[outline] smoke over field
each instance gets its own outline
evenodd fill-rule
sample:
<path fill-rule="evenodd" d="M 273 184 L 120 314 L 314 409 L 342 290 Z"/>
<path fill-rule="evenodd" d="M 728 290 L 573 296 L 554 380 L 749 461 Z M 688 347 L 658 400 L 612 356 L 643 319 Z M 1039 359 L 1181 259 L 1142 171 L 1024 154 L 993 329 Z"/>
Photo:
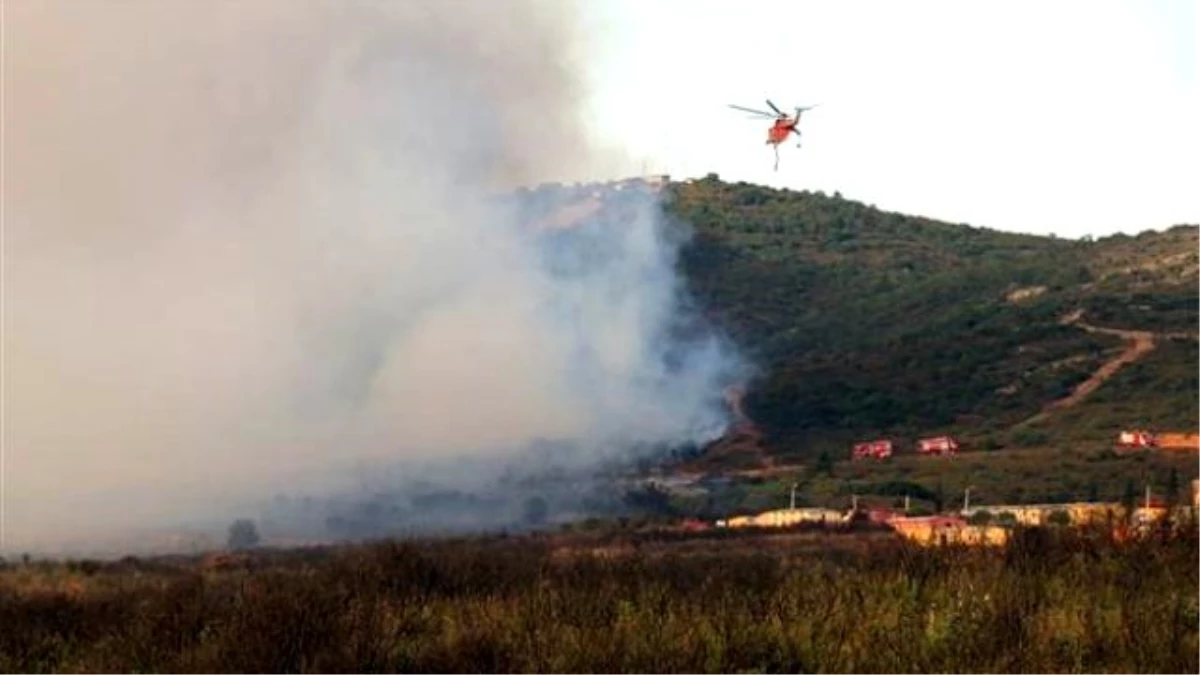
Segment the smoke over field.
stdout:
<path fill-rule="evenodd" d="M 130 2 L 30 2 L 5 5 L 4 271 L 5 369 L 3 517 L 6 550 L 65 544 L 185 521 L 217 522 L 270 495 L 351 494 L 411 466 L 442 463 L 441 480 L 468 485 L 456 457 L 501 464 L 539 447 L 569 467 L 587 467 L 614 452 L 699 441 L 718 433 L 725 421 L 720 389 L 736 377 L 736 361 L 720 341 L 687 322 L 673 265 L 682 233 L 665 226 L 651 194 L 628 194 L 566 231 L 540 229 L 531 212 L 548 209 L 543 191 L 497 199 L 514 186 L 606 175 L 619 159 L 589 147 L 583 116 L 584 91 L 571 4 L 555 2 L 340 2 L 142 0 Z"/>

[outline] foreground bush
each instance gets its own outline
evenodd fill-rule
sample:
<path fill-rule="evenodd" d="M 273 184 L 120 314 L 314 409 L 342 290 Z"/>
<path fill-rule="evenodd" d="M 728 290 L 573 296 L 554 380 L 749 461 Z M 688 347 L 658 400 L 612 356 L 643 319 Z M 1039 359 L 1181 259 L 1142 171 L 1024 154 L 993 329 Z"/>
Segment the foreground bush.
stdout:
<path fill-rule="evenodd" d="M 378 544 L 323 552 L 255 555 L 246 565 L 157 564 L 135 561 L 97 565 L 14 566 L 0 573 L 0 671 L 390 672 L 745 672 L 1017 672 L 1197 672 L 1197 537 L 1119 545 L 1062 531 L 1019 540 L 1007 550 L 915 549 L 888 540 L 872 542 L 852 552 L 791 552 L 750 539 L 728 539 L 683 555 L 673 543 L 620 556 L 576 555 L 545 540 L 521 539 Z"/>

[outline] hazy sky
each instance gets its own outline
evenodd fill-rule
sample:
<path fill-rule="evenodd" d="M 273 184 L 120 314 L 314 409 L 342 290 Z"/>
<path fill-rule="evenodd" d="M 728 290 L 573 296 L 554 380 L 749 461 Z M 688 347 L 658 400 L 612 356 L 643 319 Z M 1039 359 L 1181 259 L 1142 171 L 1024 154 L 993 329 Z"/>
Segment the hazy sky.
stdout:
<path fill-rule="evenodd" d="M 1192 0 L 1010 0 L 988 2 L 847 0 L 608 0 L 582 3 L 593 13 L 596 125 L 603 135 L 649 161 L 649 168 L 683 178 L 715 172 L 728 179 L 831 192 L 889 209 L 1001 229 L 1074 236 L 1129 232 L 1200 220 L 1200 202 L 1197 198 L 1200 103 L 1197 87 L 1197 3 Z M 804 149 L 783 146 L 778 174 L 765 139 L 766 123 L 725 107 L 727 102 L 759 108 L 767 96 L 781 107 L 822 103 L 803 119 Z"/>

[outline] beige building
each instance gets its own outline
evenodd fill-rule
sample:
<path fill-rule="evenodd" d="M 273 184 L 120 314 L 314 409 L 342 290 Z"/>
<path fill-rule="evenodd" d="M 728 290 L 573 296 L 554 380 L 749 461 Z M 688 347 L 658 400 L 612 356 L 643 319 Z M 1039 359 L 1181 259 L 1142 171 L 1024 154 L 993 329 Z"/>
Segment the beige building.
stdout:
<path fill-rule="evenodd" d="M 964 509 L 960 513 L 965 517 L 970 517 L 979 512 L 984 511 L 991 513 L 994 519 L 1003 513 L 1011 513 L 1018 524 L 1029 526 L 1040 526 L 1050 524 L 1052 515 L 1056 512 L 1064 512 L 1069 518 L 1071 524 L 1104 523 L 1110 519 L 1120 519 L 1125 511 L 1121 504 L 1102 502 L 1079 502 L 1081 503 L 992 505 Z"/>
<path fill-rule="evenodd" d="M 720 520 L 716 523 L 718 527 L 738 528 L 743 527 L 787 527 L 805 523 L 840 524 L 848 521 L 848 515 L 832 509 L 814 508 L 794 508 L 768 511 L 754 515 L 732 517 L 726 520 Z"/>
<path fill-rule="evenodd" d="M 924 546 L 957 544 L 968 545 L 1003 545 L 1008 541 L 1009 530 L 1003 527 L 991 525 L 971 525 L 961 518 L 942 516 L 931 516 L 927 517 L 903 517 L 891 519 L 888 523 L 900 536 Z"/>

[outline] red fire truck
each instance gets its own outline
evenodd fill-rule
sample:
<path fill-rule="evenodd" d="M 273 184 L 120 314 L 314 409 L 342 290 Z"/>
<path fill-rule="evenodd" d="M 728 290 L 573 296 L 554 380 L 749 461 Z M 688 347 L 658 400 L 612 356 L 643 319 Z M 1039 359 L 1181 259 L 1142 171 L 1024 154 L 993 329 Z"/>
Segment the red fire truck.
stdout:
<path fill-rule="evenodd" d="M 853 446 L 852 459 L 875 459 L 879 460 L 889 457 L 893 454 L 893 448 L 891 440 L 877 440 L 869 442 L 859 443 Z"/>
<path fill-rule="evenodd" d="M 959 446 L 956 440 L 948 436 L 942 436 L 930 438 L 920 439 L 917 444 L 918 453 L 928 455 L 952 455 L 958 453 Z"/>
<path fill-rule="evenodd" d="M 1156 439 L 1154 435 L 1148 431 L 1140 430 L 1133 431 L 1123 430 L 1118 435 L 1116 445 L 1120 448 L 1146 448 L 1156 446 Z"/>

